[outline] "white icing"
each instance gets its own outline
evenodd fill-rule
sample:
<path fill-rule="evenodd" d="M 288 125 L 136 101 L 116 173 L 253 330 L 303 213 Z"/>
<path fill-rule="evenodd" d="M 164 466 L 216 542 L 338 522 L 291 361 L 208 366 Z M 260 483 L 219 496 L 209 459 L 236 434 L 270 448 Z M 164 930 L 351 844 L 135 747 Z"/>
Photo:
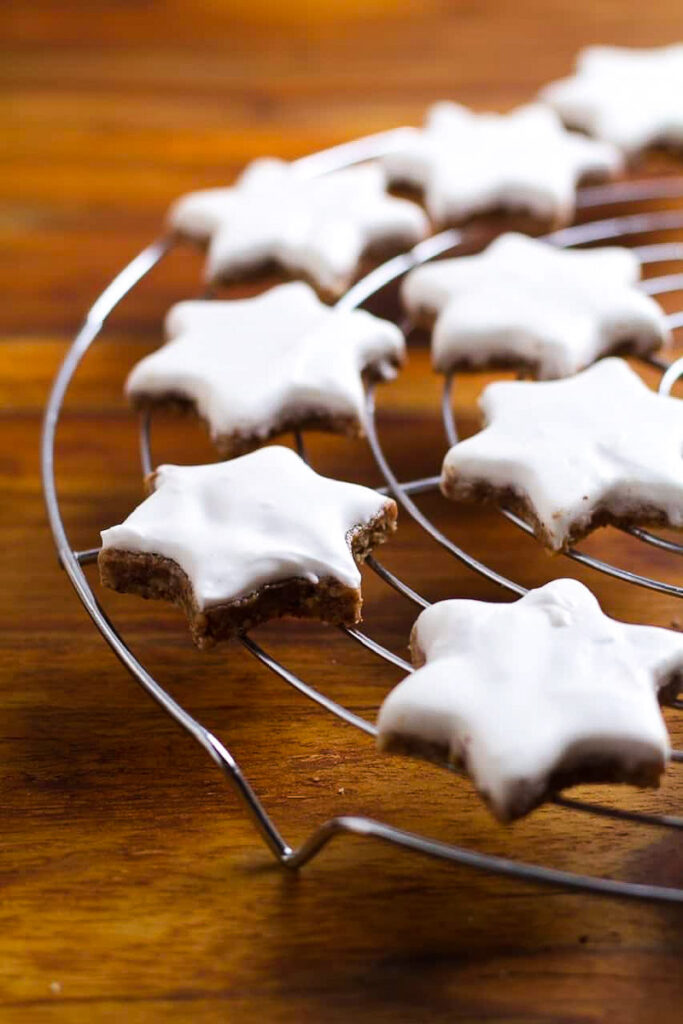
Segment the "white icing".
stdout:
<path fill-rule="evenodd" d="M 120 524 L 102 532 L 102 547 L 157 554 L 177 562 L 188 575 L 199 610 L 246 596 L 267 584 L 295 577 L 315 582 L 324 577 L 332 577 L 349 587 L 358 588 L 361 578 L 346 536 L 356 526 L 369 522 L 389 504 L 388 499 L 368 488 L 319 476 L 289 448 L 272 446 L 224 463 L 184 467 L 165 465 L 157 469 L 154 492 Z"/>
<path fill-rule="evenodd" d="M 424 190 L 427 210 L 437 224 L 457 222 L 476 214 L 499 207 L 528 210 L 536 217 L 566 223 L 573 218 L 577 183 L 586 175 L 611 175 L 621 168 L 619 152 L 611 146 L 566 131 L 553 111 L 538 104 L 520 107 L 507 114 L 476 114 L 457 104 L 441 102 L 429 110 L 424 130 L 406 129 L 404 145 L 381 159 L 391 183 L 405 183 Z"/>
<path fill-rule="evenodd" d="M 365 165 L 307 179 L 295 165 L 271 158 L 252 162 L 233 187 L 191 193 L 176 201 L 169 214 L 171 228 L 195 238 L 209 241 L 207 275 L 212 281 L 260 269 L 265 262 L 274 261 L 290 273 L 307 276 L 326 293 L 341 294 L 352 282 L 366 248 L 378 244 L 399 244 L 408 248 L 428 234 L 429 224 L 422 210 L 412 202 L 387 195 L 385 175 L 379 165 Z"/>
<path fill-rule="evenodd" d="M 623 359 L 609 358 L 566 380 L 543 382 L 496 382 L 485 388 L 480 401 L 486 426 L 481 432 L 453 446 L 444 459 L 442 474 L 443 491 L 456 498 L 474 482 L 485 481 L 498 488 L 508 487 L 527 498 L 548 537 L 551 548 L 560 549 L 566 542 L 571 523 L 587 521 L 596 506 L 637 520 L 644 507 L 661 509 L 672 526 L 683 527 L 683 401 L 653 393 Z"/>
<path fill-rule="evenodd" d="M 541 91 L 540 98 L 558 112 L 566 123 L 616 145 L 631 155 L 654 144 L 683 145 L 683 43 L 671 46 L 651 49 L 635 49 L 596 46 L 586 48 L 578 55 L 575 75 L 550 84 Z"/>
<path fill-rule="evenodd" d="M 604 615 L 590 591 L 576 580 L 559 579 L 533 591 L 511 604 L 492 604 L 468 600 L 449 600 L 434 605 L 419 615 L 411 644 L 427 662 L 388 695 L 381 709 L 378 722 L 380 747 L 396 736 L 448 749 L 453 760 L 462 761 L 478 789 L 502 821 L 526 812 L 543 796 L 553 769 L 579 764 L 584 757 L 614 755 L 625 768 L 645 761 L 663 767 L 669 753 L 668 738 L 656 698 L 657 691 L 678 672 L 683 672 L 683 636 L 667 629 L 620 623 Z"/>
<path fill-rule="evenodd" d="M 573 375 L 605 353 L 628 341 L 635 352 L 646 353 L 658 347 L 669 338 L 665 315 L 655 301 L 635 287 L 640 275 L 640 262 L 631 250 L 615 247 L 570 251 L 522 235 L 509 233 L 499 237 L 481 254 L 428 263 L 409 272 L 402 285 L 402 297 L 410 314 L 425 312 L 436 316 L 432 339 L 432 358 L 435 369 L 447 373 L 462 359 L 472 366 L 482 366 L 501 359 L 533 364 L 540 380 Z"/>
<path fill-rule="evenodd" d="M 266 437 L 286 419 L 296 415 L 302 422 L 312 413 L 352 416 L 359 425 L 364 422 L 364 395 L 361 372 L 371 366 L 385 377 L 391 377 L 404 358 L 405 341 L 397 326 L 365 311 L 337 311 L 322 303 L 307 284 L 296 282 L 276 287 L 255 298 L 232 301 L 191 301 L 172 307 L 166 319 L 167 344 L 138 363 L 127 379 L 126 392 L 131 398 L 162 397 L 173 392 L 194 401 L 209 425 L 213 439 L 235 433 L 244 436 Z"/>

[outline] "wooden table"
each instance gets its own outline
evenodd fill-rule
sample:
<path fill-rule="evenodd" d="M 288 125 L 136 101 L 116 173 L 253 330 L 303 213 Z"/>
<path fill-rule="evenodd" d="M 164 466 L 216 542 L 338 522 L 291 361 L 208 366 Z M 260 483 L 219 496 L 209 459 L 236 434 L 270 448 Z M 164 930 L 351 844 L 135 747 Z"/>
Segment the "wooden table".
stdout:
<path fill-rule="evenodd" d="M 51 378 L 84 311 L 117 269 L 156 234 L 169 201 L 182 191 L 229 181 L 249 157 L 271 153 L 291 157 L 385 127 L 418 121 L 427 102 L 452 96 L 479 108 L 509 106 L 530 97 L 543 82 L 566 72 L 578 46 L 594 40 L 653 45 L 681 37 L 679 3 L 442 3 L 378 0 L 310 5 L 185 2 L 104 5 L 44 0 L 6 5 L 2 13 L 2 285 L 1 330 L 3 587 L 1 657 L 0 1020 L 5 1021 L 440 1021 L 680 1021 L 681 917 L 670 909 L 540 889 L 413 857 L 371 842 L 340 840 L 297 878 L 274 868 L 234 796 L 207 758 L 145 697 L 108 651 L 58 568 L 45 522 L 37 461 L 41 411 Z M 427 766 L 379 757 L 369 742 L 289 690 L 235 645 L 201 655 L 192 649 L 179 614 L 162 606 L 104 593 L 103 602 L 142 660 L 184 704 L 228 744 L 292 845 L 335 812 L 363 813 L 488 851 L 664 884 L 681 884 L 681 842 L 672 834 L 547 808 L 508 830 L 492 824 L 465 784 Z M 141 495 L 134 422 L 121 397 L 122 380 L 133 361 L 159 343 L 161 316 L 173 301 L 196 293 L 200 256 L 186 248 L 174 253 L 121 309 L 88 357 L 67 402 L 58 448 L 63 511 L 75 546 L 96 545 L 99 528 L 119 521 Z M 588 580 L 610 613 L 662 625 L 682 621 L 674 600 L 607 580 L 546 556 L 493 514 L 462 513 L 429 498 L 425 506 L 474 553 L 530 586 L 561 572 Z M 297 672 L 352 709 L 371 716 L 399 674 L 323 626 L 284 623 L 259 631 L 259 639 Z M 437 470 L 444 445 L 437 414 L 439 390 L 423 349 L 414 349 L 409 369 L 380 396 L 380 426 L 388 452 L 403 478 Z M 385 562 L 433 599 L 453 595 L 501 599 L 497 590 L 438 553 L 406 518 Z M 366 630 L 397 651 L 404 648 L 414 612 L 371 576 L 366 581 Z M 378 477 L 364 444 L 317 438 L 312 457 L 322 470 L 374 483 Z M 586 546 L 610 559 L 681 582 L 674 561 L 605 531 Z M 168 419 L 155 432 L 156 456 L 180 460 L 211 456 L 201 429 Z M 607 793 L 620 806 L 674 811 L 681 804 L 672 769 L 660 794 Z M 475 398 L 484 380 L 475 376 L 458 390 L 462 429 L 476 428 Z"/>

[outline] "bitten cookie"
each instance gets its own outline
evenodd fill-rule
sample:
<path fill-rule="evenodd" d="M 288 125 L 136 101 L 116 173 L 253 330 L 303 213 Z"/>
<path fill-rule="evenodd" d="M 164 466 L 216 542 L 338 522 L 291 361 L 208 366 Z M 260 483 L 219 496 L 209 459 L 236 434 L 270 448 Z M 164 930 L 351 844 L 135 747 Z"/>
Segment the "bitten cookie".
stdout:
<path fill-rule="evenodd" d="M 189 467 L 161 466 L 152 477 L 153 493 L 119 525 L 103 531 L 98 562 L 102 584 L 116 590 L 174 602 L 185 610 L 194 642 L 201 648 L 243 632 L 263 621 L 286 615 L 320 619 L 334 624 L 359 622 L 362 602 L 358 564 L 396 528 L 396 503 L 371 489 L 319 476 L 290 449 L 269 447 L 227 462 Z"/>
<path fill-rule="evenodd" d="M 379 165 L 364 165 L 311 178 L 303 175 L 296 165 L 273 159 L 261 159 L 250 164 L 234 186 L 191 193 L 179 199 L 169 211 L 169 224 L 175 232 L 209 243 L 206 273 L 208 280 L 235 280 L 261 272 L 274 265 L 288 275 L 308 279 L 324 297 L 339 297 L 357 276 L 364 254 L 375 252 L 387 254 L 408 248 L 427 235 L 430 226 L 422 210 L 413 202 L 387 195 L 385 175 Z"/>
<path fill-rule="evenodd" d="M 408 185 L 424 191 L 427 210 L 436 225 L 458 224 L 474 215 L 501 209 L 527 212 L 544 225 L 566 224 L 573 219 L 577 184 L 584 178 L 612 176 L 622 168 L 622 160 L 617 148 L 565 130 L 557 115 L 551 110 L 538 104 L 523 106 L 507 114 L 476 114 L 457 104 L 441 102 L 429 110 L 424 129 L 405 129 L 403 144 L 381 159 L 391 183 Z"/>
<path fill-rule="evenodd" d="M 683 44 L 650 49 L 635 49 L 599 46 L 588 47 L 579 53 L 574 75 L 546 86 L 540 93 L 540 99 L 551 106 L 568 126 L 578 128 L 598 138 L 613 143 L 632 157 L 651 146 L 662 145 L 679 150 L 683 147 Z"/>
<path fill-rule="evenodd" d="M 255 298 L 232 301 L 191 301 L 173 306 L 166 319 L 167 344 L 138 363 L 127 378 L 126 393 L 135 405 L 147 406 L 181 402 L 192 406 L 208 424 L 215 446 L 225 457 L 239 454 L 288 429 L 316 428 L 354 435 L 362 434 L 365 417 L 363 375 L 376 379 L 392 379 L 405 356 L 405 343 L 401 331 L 393 324 L 363 311 L 338 311 L 323 304 L 307 284 L 296 282 L 276 287 Z"/>
<path fill-rule="evenodd" d="M 390 693 L 379 712 L 379 748 L 453 763 L 465 769 L 495 816 L 504 823 L 520 817 L 565 787 L 583 783 L 625 783 L 656 788 L 669 754 L 669 741 L 657 703 L 674 699 L 683 681 L 683 635 L 665 629 L 620 623 L 604 615 L 589 589 L 572 579 L 559 579 L 529 593 L 511 604 L 492 604 L 468 600 L 448 600 L 432 606 L 419 615 L 411 636 L 411 651 L 417 670 Z"/>
<path fill-rule="evenodd" d="M 499 237 L 481 254 L 427 263 L 408 273 L 402 285 L 402 300 L 413 321 L 424 326 L 433 325 L 432 359 L 435 370 L 446 373 L 461 369 L 509 366 L 529 371 L 541 380 L 573 375 L 606 353 L 619 349 L 640 354 L 652 353 L 670 338 L 665 315 L 656 302 L 636 287 L 642 265 L 630 249 L 613 247 L 584 250 L 564 250 L 520 234 L 509 233 Z"/>
<path fill-rule="evenodd" d="M 623 359 L 609 358 L 566 380 L 547 382 L 495 382 L 484 389 L 480 402 L 486 426 L 481 432 L 453 446 L 443 461 L 441 486 L 444 494 L 456 501 L 493 501 L 505 504 L 531 523 L 538 538 L 553 551 L 565 548 L 600 525 L 656 524 L 683 527 L 683 401 L 653 393 Z"/>

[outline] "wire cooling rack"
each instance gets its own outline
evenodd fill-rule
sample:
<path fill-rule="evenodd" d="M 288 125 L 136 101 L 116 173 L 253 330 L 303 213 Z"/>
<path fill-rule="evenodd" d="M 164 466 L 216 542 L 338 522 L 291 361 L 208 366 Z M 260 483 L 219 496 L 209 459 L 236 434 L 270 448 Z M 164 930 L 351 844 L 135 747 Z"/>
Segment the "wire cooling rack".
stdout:
<path fill-rule="evenodd" d="M 683 889 L 620 880 L 552 868 L 542 864 L 514 860 L 433 839 L 367 817 L 351 815 L 337 816 L 323 823 L 296 850 L 287 844 L 227 747 L 171 697 L 138 660 L 98 602 L 82 567 L 97 560 L 98 549 L 74 550 L 64 526 L 55 480 L 55 439 L 63 402 L 80 362 L 101 331 L 111 312 L 165 256 L 174 242 L 165 237 L 144 249 L 117 275 L 92 306 L 58 370 L 46 407 L 41 446 L 42 477 L 48 516 L 61 564 L 91 618 L 119 659 L 144 689 L 205 751 L 235 787 L 262 838 L 282 866 L 293 869 L 303 866 L 340 834 L 370 837 L 416 853 L 531 882 L 607 895 L 670 903 L 683 903 Z M 367 440 L 385 484 L 381 490 L 391 494 L 443 551 L 509 593 L 522 596 L 527 589 L 483 564 L 441 532 L 413 499 L 438 487 L 438 476 L 399 482 L 382 447 L 375 419 L 374 386 L 367 388 Z M 547 236 L 548 241 L 563 247 L 631 239 L 654 232 L 665 233 L 683 229 L 683 209 L 664 209 L 612 217 L 569 227 Z M 337 304 L 340 309 L 356 309 L 415 266 L 444 253 L 457 254 L 468 241 L 467 231 L 443 231 L 378 268 L 354 285 Z M 614 184 L 580 190 L 578 200 L 579 210 L 683 197 L 683 178 L 664 178 Z M 295 165 L 303 175 L 316 175 L 365 161 L 390 151 L 400 141 L 401 129 L 364 138 L 300 159 Z M 251 654 L 286 683 L 336 717 L 370 737 L 376 737 L 376 725 L 340 705 L 288 669 L 246 634 L 240 641 Z M 568 811 L 621 820 L 638 826 L 677 830 L 683 827 L 683 817 L 632 811 L 556 795 L 553 802 Z M 681 599 L 683 586 L 637 574 L 571 547 L 566 556 L 598 572 Z M 676 240 L 634 247 L 643 264 L 683 262 L 683 243 Z M 392 589 L 421 610 L 430 603 L 372 555 L 366 564 Z M 413 670 L 409 663 L 357 628 L 342 627 L 342 632 L 375 655 L 406 673 Z M 445 446 L 458 440 L 452 409 L 452 376 L 445 379 L 441 408 Z M 651 296 L 683 290 L 683 272 L 646 279 L 641 285 Z M 659 391 L 667 395 L 683 371 L 683 357 L 670 365 L 654 357 L 644 360 L 661 372 Z M 683 555 L 683 545 L 637 527 L 626 531 L 642 542 L 675 556 Z M 140 422 L 140 454 L 143 474 L 153 471 L 150 414 L 142 414 Z M 503 507 L 500 512 L 526 533 L 533 532 L 526 521 Z M 667 317 L 672 330 L 683 327 L 683 310 Z M 295 440 L 300 456 L 307 458 L 304 440 L 298 433 Z M 683 763 L 683 751 L 672 751 L 672 762 Z M 674 708 L 683 709 L 683 701 L 674 701 Z"/>

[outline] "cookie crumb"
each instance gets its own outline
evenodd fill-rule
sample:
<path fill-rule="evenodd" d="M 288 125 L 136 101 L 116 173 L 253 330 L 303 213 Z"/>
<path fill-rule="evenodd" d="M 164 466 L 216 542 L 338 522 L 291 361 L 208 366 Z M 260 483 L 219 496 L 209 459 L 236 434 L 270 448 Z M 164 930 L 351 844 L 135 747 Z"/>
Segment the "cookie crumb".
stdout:
<path fill-rule="evenodd" d="M 56 995 L 60 994 L 62 990 L 62 986 L 60 982 L 56 981 L 52 981 L 49 986 L 49 989 L 52 994 Z"/>

